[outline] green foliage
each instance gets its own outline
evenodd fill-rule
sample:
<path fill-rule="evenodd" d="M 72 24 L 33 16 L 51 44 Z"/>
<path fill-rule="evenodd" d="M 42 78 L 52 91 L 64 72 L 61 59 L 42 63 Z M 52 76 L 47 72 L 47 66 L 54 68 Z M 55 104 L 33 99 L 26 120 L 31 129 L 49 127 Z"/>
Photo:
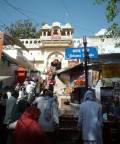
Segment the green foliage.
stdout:
<path fill-rule="evenodd" d="M 107 17 L 108 22 L 114 21 L 113 20 L 117 15 L 117 10 L 118 12 L 117 8 L 117 4 L 116 0 L 110 0 L 112 1 L 108 1 L 108 5 L 106 9 L 107 11 L 106 17 Z"/>
<path fill-rule="evenodd" d="M 120 40 L 119 42 L 120 34 L 120 24 L 114 23 L 114 19 L 115 19 L 118 14 L 119 16 L 120 10 L 120 0 L 96 0 L 96 3 L 100 4 L 102 3 L 106 4 L 106 17 L 108 21 L 108 22 L 112 22 L 111 28 L 110 26 L 107 30 L 106 37 L 113 38 L 119 39 L 118 40 L 117 44 L 116 42 L 116 47 L 120 47 Z"/>
<path fill-rule="evenodd" d="M 118 24 L 114 23 L 111 25 L 112 26 L 107 29 L 107 30 L 109 34 L 108 36 L 112 38 L 113 36 L 115 38 L 120 37 L 120 28 Z"/>
<path fill-rule="evenodd" d="M 106 5 L 106 15 L 108 22 L 112 22 L 117 15 L 118 15 L 120 11 L 119 10 L 119 4 L 120 0 L 96 0 L 96 3 L 101 4 L 101 3 L 105 3 Z"/>
<path fill-rule="evenodd" d="M 35 30 L 37 29 L 36 26 L 34 26 L 33 22 L 30 20 L 17 20 L 13 25 L 13 23 L 6 27 L 5 28 L 5 32 L 13 36 L 14 37 L 21 38 L 19 39 L 33 38 L 40 37 L 41 33 L 40 29 L 39 31 Z"/>

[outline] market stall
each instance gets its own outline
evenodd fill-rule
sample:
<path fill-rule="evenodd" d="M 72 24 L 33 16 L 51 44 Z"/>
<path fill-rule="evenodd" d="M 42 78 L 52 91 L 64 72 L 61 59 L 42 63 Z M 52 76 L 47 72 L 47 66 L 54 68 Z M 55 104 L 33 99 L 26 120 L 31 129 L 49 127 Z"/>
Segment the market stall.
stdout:
<path fill-rule="evenodd" d="M 99 56 L 99 60 L 98 58 L 96 62 L 99 67 L 99 71 L 98 69 L 94 69 L 93 80 L 93 84 L 96 91 L 96 94 L 101 102 L 103 109 L 103 137 L 104 143 L 115 144 L 119 143 L 120 139 L 120 54 L 118 53 L 116 54 L 106 54 Z M 107 138 L 108 137 L 110 138 Z"/>
<path fill-rule="evenodd" d="M 110 144 L 115 144 L 119 143 L 120 137 L 120 119 L 116 118 L 116 116 L 110 110 L 114 104 L 114 98 L 119 97 L 119 101 L 120 99 L 120 54 L 109 54 L 107 55 L 102 55 L 97 59 L 92 61 L 91 59 L 90 63 L 92 64 L 89 68 L 89 69 L 91 72 L 90 76 L 92 80 L 92 87 L 95 89 L 96 95 L 98 99 L 102 103 L 103 111 L 103 140 L 105 144 L 109 143 Z M 65 70 L 58 73 L 58 77 L 66 84 L 68 84 L 69 83 L 73 90 L 73 88 L 75 89 L 72 92 L 70 96 L 72 101 L 72 97 L 73 99 L 73 103 L 76 104 L 76 99 L 79 103 L 83 95 L 86 90 L 85 88 L 84 69 L 83 64 L 82 67 L 81 71 L 75 67 L 74 68 Z M 65 116 L 67 122 L 65 122 L 64 118 L 65 117 L 61 117 L 63 121 L 62 126 L 64 123 L 66 124 L 68 123 L 69 117 Z M 71 121 L 74 122 L 75 118 L 76 117 L 71 117 Z M 67 92 L 69 91 L 67 88 Z M 62 129 L 65 130 L 65 129 L 66 128 Z M 77 66 L 78 67 L 81 65 Z"/>
<path fill-rule="evenodd" d="M 58 71 L 57 70 L 57 75 L 60 80 L 66 85 L 65 90 L 64 88 L 65 95 L 70 96 L 71 101 L 74 102 L 75 102 L 75 101 L 79 103 L 80 102 L 80 98 L 81 98 L 83 94 L 83 90 L 85 89 L 85 85 L 84 70 L 83 63 L 79 64 L 71 68 L 63 69 L 62 69 Z"/>

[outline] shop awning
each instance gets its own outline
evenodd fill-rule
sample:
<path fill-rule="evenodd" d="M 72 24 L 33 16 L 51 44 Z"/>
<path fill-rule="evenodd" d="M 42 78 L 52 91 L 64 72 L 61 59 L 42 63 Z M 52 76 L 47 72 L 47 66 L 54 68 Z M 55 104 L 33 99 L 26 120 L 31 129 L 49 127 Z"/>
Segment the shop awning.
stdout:
<path fill-rule="evenodd" d="M 81 75 L 84 73 L 84 68 L 82 63 L 80 64 L 75 66 L 71 68 L 62 69 L 57 71 L 57 75 L 60 80 L 65 84 L 71 83 L 72 82 L 76 79 Z"/>
<path fill-rule="evenodd" d="M 109 54 L 104 54 L 98 55 L 98 58 L 94 59 L 90 59 L 90 61 L 89 59 L 90 63 L 100 62 L 105 64 L 109 64 L 112 63 L 110 64 L 115 63 L 120 63 L 120 53 L 111 53 Z"/>
<path fill-rule="evenodd" d="M 25 68 L 32 70 L 37 70 L 32 66 L 34 65 L 30 62 L 24 57 L 18 57 L 15 59 L 11 57 L 6 53 L 3 51 L 4 59 L 8 60 L 10 63 L 14 63 L 14 64 L 23 66 Z"/>
<path fill-rule="evenodd" d="M 7 79 L 13 76 L 0 76 L 0 81 Z"/>
<path fill-rule="evenodd" d="M 24 45 L 18 38 L 15 38 L 7 34 L 4 34 L 4 45 L 15 45 L 19 46 L 22 50 L 29 51 Z"/>

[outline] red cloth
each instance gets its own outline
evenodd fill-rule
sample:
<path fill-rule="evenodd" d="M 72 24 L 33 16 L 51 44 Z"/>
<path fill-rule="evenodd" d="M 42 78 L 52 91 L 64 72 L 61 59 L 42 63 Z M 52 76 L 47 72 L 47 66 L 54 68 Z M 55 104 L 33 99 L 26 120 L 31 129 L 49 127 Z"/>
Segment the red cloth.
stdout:
<path fill-rule="evenodd" d="M 16 127 L 14 134 L 14 144 L 48 144 L 48 142 L 46 136 L 41 127 L 37 121 L 39 117 L 40 113 L 39 109 L 38 109 L 34 107 L 29 107 L 22 115 L 18 121 Z"/>

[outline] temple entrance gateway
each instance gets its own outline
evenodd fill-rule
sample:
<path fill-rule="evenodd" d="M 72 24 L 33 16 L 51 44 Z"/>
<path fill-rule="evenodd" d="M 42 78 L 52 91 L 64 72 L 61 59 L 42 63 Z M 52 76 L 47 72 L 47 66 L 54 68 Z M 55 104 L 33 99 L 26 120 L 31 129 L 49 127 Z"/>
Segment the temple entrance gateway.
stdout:
<path fill-rule="evenodd" d="M 62 64 L 64 56 L 62 53 L 58 52 L 54 52 L 50 54 L 47 59 L 48 60 L 47 63 L 46 67 L 52 67 L 50 66 L 55 67 L 56 71 L 57 70 L 62 68 Z"/>
<path fill-rule="evenodd" d="M 56 71 L 57 70 L 61 69 L 61 62 L 57 59 L 55 59 L 52 63 L 51 61 L 51 66 L 55 67 Z"/>

